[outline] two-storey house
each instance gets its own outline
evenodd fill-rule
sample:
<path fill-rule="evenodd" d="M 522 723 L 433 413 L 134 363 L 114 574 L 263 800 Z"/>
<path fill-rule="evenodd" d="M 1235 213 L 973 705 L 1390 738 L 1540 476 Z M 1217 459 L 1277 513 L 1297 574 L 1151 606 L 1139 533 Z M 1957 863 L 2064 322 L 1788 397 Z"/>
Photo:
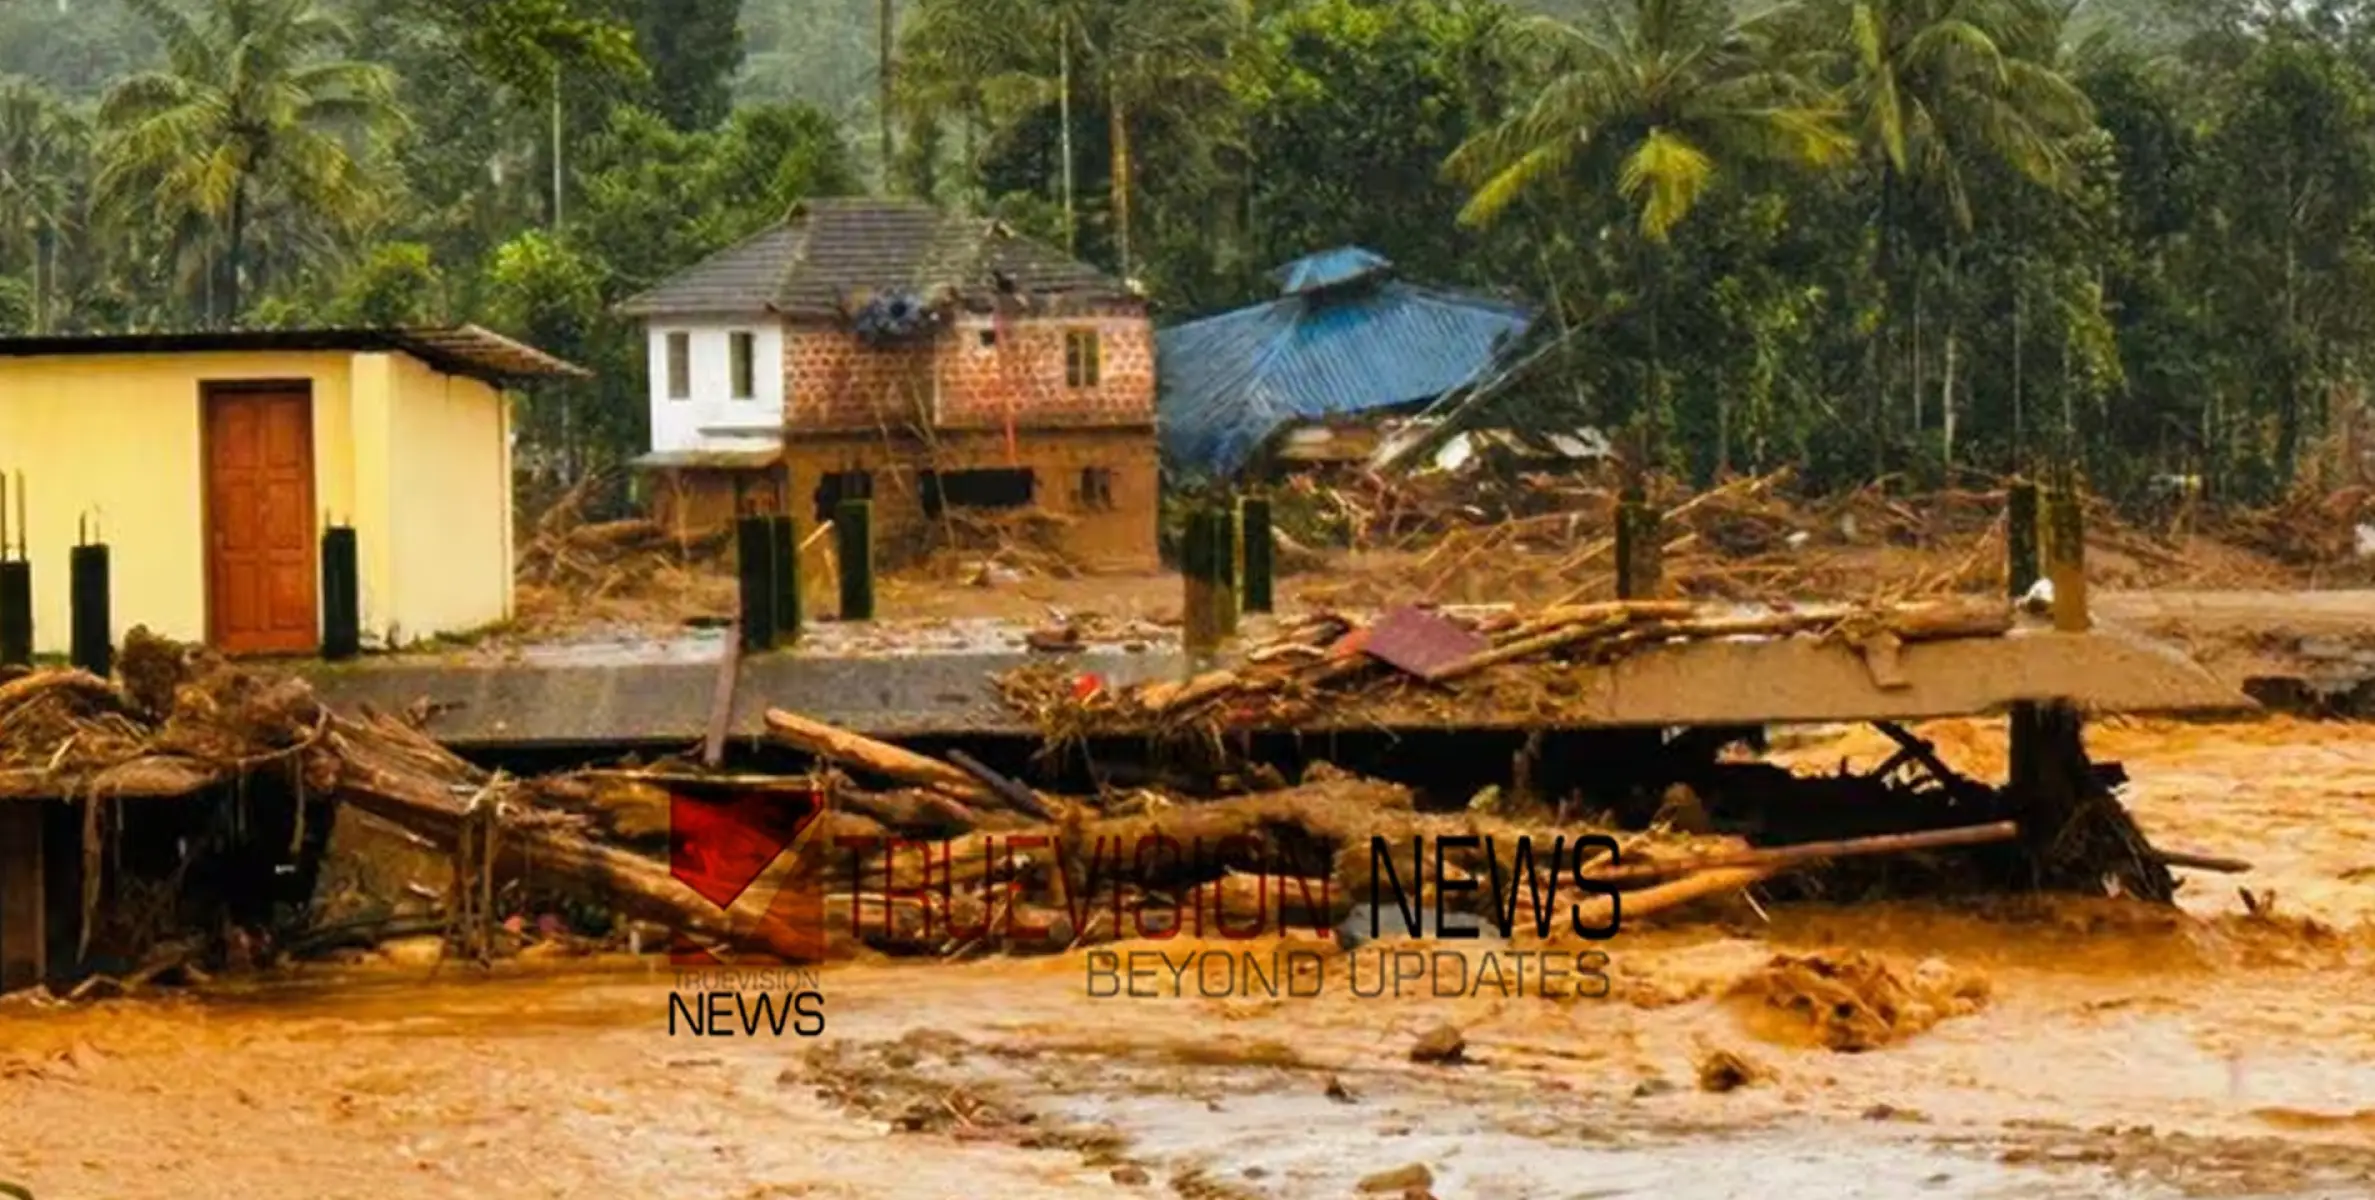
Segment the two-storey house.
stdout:
<path fill-rule="evenodd" d="M 950 214 L 911 200 L 850 198 L 804 202 L 781 224 L 720 252 L 620 306 L 647 327 L 652 451 L 640 460 L 665 519 L 707 524 L 737 511 L 788 508 L 804 528 L 825 519 L 844 495 L 871 495 L 881 537 L 913 541 L 951 508 L 1033 506 L 1068 516 L 1072 552 L 1091 564 L 1126 570 L 1156 563 L 1158 468 L 1152 328 L 1144 299 L 1115 279 L 991 220 Z"/>

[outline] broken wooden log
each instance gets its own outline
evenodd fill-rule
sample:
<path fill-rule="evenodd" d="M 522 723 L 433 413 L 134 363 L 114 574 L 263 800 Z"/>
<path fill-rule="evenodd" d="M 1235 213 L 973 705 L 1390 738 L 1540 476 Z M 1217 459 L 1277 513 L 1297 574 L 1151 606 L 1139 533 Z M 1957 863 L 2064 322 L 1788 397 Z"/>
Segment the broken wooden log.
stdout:
<path fill-rule="evenodd" d="M 2237 858 L 2203 854 L 2153 847 L 2151 854 L 2166 866 L 2229 874 L 2247 873 L 2255 869 L 2251 862 Z"/>
<path fill-rule="evenodd" d="M 856 768 L 893 780 L 932 788 L 969 803 L 996 805 L 1003 799 L 992 789 L 957 766 L 781 709 L 770 708 L 764 716 L 769 736 L 782 743 L 825 760 Z"/>
<path fill-rule="evenodd" d="M 1044 821 L 1056 820 L 1054 814 L 1030 788 L 994 770 L 963 751 L 951 749 L 948 754 L 949 760 L 1006 801 L 1015 810 Z"/>
<path fill-rule="evenodd" d="M 2020 835 L 2017 822 L 2003 821 L 1983 825 L 1758 848 L 1730 854 L 1644 863 L 1586 871 L 1585 878 L 1607 883 L 1670 877 L 1709 869 L 1743 867 L 1787 867 L 1836 858 L 1891 854 L 1999 843 L 2014 840 Z"/>

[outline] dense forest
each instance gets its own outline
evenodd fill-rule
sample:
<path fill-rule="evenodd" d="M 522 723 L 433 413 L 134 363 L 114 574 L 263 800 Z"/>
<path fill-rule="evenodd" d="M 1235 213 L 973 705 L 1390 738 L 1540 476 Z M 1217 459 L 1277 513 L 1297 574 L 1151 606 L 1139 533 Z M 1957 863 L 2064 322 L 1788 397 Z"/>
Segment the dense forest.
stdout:
<path fill-rule="evenodd" d="M 1276 263 L 1331 244 L 1366 244 L 1418 278 L 1520 295 L 1545 311 L 1536 336 L 1513 354 L 1496 418 L 1631 428 L 1671 467 L 1701 476 L 1799 461 L 1816 480 L 2001 470 L 2037 455 L 2076 453 L 2101 487 L 2131 493 L 2157 473 L 2195 473 L 2230 498 L 2262 498 L 2299 480 L 2375 346 L 2375 0 L 1818 0 L 1751 6 L 1716 0 L 166 0 L 8 0 L 0 5 L 0 331 L 481 321 L 596 367 L 601 380 L 533 399 L 526 434 L 579 464 L 628 454 L 642 441 L 638 345 L 608 304 L 774 219 L 801 196 L 879 188 L 994 214 L 1145 284 L 1168 320 L 1255 299 Z"/>

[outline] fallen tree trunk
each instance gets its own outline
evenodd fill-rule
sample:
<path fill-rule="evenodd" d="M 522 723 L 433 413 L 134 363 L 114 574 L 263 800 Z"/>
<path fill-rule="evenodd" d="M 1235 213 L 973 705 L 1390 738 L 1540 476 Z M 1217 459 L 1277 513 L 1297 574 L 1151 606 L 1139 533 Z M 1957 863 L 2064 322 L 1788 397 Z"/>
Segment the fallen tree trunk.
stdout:
<path fill-rule="evenodd" d="M 775 922 L 740 918 L 717 907 L 672 874 L 664 863 L 590 842 L 560 828 L 523 825 L 515 814 L 498 832 L 496 868 L 500 873 L 554 875 L 594 890 L 590 896 L 627 914 L 739 949 L 792 958 L 813 957 L 815 947 Z M 333 718 L 327 744 L 337 763 L 335 791 L 344 800 L 420 835 L 449 853 L 460 847 L 466 822 L 476 819 L 474 805 L 502 802 L 502 783 L 422 736 L 385 720 Z"/>
<path fill-rule="evenodd" d="M 1761 867 L 1778 869 L 1833 858 L 1864 856 L 1999 843 L 2013 840 L 2020 835 L 2017 822 L 2003 821 L 1984 825 L 1759 848 L 1733 854 L 1639 864 L 1586 871 L 1585 877 L 1602 883 L 1673 877 L 1711 869 Z"/>
<path fill-rule="evenodd" d="M 790 712 L 771 708 L 764 714 L 768 732 L 775 740 L 814 756 L 905 783 L 928 787 L 971 804 L 997 805 L 1003 801 L 994 790 L 956 766 Z"/>

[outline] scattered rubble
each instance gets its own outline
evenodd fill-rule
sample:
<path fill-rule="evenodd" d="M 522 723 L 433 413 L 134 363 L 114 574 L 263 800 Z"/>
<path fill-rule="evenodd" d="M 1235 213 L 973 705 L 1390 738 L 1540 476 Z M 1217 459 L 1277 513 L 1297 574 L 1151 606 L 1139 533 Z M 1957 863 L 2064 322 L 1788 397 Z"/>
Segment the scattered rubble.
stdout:
<path fill-rule="evenodd" d="M 1881 958 L 1862 951 L 1834 949 L 1803 955 L 1780 955 L 1734 984 L 1727 997 L 1749 1008 L 1751 1026 L 1784 1041 L 1810 1041 L 1835 1051 L 1860 1052 L 1905 1039 L 1948 1019 L 1973 1014 L 1988 1004 L 1992 990 L 1985 974 L 1956 968 L 1940 960 L 1928 960 L 1903 973 Z"/>

